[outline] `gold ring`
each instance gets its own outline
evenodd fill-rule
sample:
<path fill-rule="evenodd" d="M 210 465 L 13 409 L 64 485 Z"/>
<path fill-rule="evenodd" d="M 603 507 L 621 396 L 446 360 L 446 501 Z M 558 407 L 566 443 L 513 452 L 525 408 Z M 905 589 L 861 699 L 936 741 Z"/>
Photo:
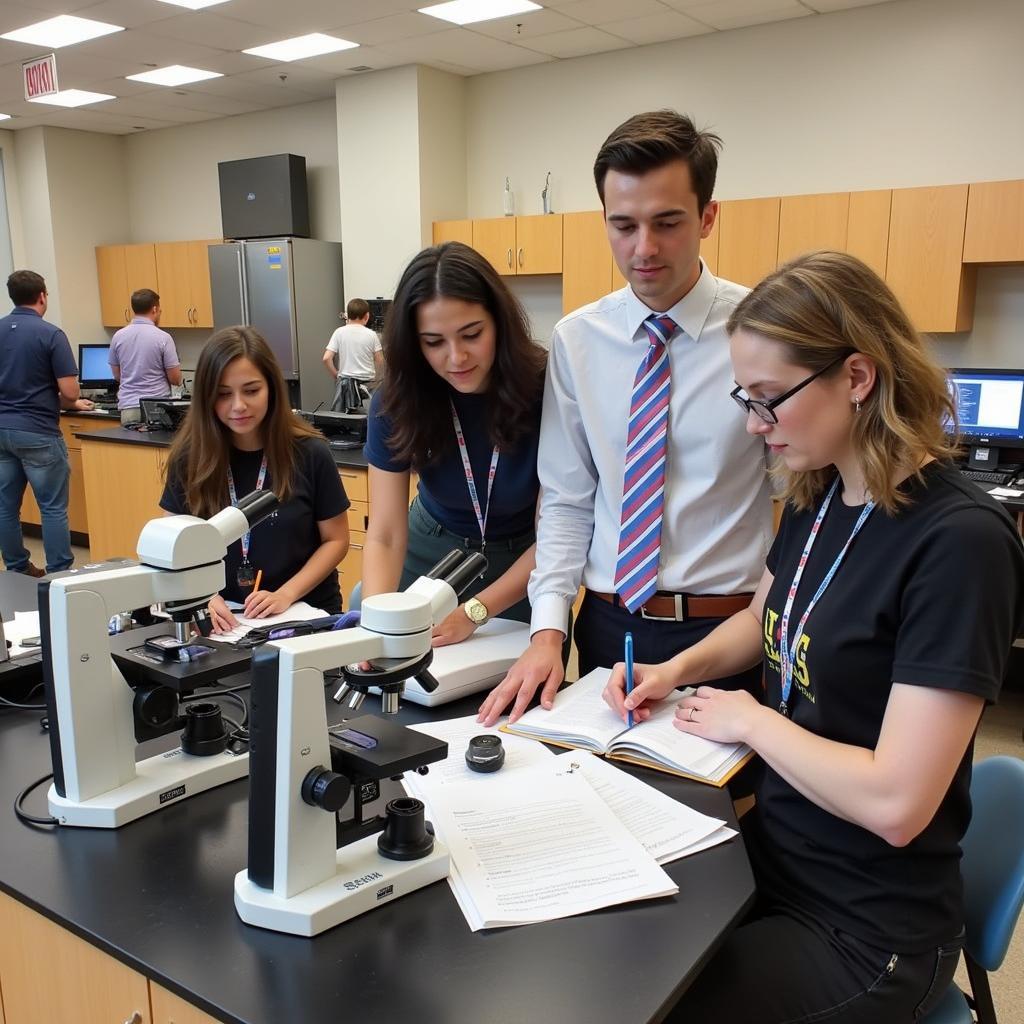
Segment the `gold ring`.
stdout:
<path fill-rule="evenodd" d="M 694 711 L 696 710 L 694 706 L 690 706 L 689 712 L 688 721 L 693 722 L 693 717 Z"/>

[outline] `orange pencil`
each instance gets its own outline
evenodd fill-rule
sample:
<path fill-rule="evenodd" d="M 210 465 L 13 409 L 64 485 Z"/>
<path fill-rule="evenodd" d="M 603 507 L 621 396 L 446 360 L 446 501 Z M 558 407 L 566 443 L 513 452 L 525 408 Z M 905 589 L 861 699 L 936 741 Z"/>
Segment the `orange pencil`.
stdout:
<path fill-rule="evenodd" d="M 262 575 L 262 568 L 257 573 L 255 580 L 253 592 L 259 591 Z"/>

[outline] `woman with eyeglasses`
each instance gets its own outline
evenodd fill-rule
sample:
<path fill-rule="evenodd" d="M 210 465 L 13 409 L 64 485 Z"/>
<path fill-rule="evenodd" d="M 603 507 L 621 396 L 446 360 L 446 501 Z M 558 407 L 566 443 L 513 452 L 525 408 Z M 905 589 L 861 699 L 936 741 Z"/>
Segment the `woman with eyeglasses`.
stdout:
<path fill-rule="evenodd" d="M 694 647 L 659 665 L 636 665 L 634 692 L 625 698 L 622 665 L 614 669 L 604 697 L 620 715 L 647 719 L 652 705 L 680 686 L 696 686 L 677 706 L 674 725 L 683 732 L 713 740 L 749 743 L 763 763 L 754 806 L 741 824 L 757 883 L 757 904 L 683 998 L 671 1019 L 688 1022 L 907 1022 L 919 1019 L 940 999 L 954 973 L 964 932 L 958 845 L 970 818 L 969 784 L 974 735 L 983 707 L 998 696 L 1011 645 L 1024 621 L 1024 555 L 1017 531 L 1001 506 L 955 470 L 944 425 L 956 414 L 947 382 L 889 288 L 866 265 L 846 254 L 821 252 L 796 259 L 765 279 L 737 306 L 728 324 L 738 400 L 751 433 L 760 434 L 773 453 L 786 507 L 754 601 Z M 700 684 L 761 662 L 766 682 L 762 699 Z"/>

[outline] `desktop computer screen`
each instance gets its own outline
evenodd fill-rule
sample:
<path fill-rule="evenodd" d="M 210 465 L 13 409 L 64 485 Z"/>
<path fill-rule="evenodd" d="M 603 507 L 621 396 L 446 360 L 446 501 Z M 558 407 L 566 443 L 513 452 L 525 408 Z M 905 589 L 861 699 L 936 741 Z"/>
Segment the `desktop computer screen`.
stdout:
<path fill-rule="evenodd" d="M 964 443 L 973 446 L 993 445 L 1000 447 L 1024 448 L 1024 370 L 996 369 L 950 369 L 949 374 L 950 386 L 957 405 L 960 434 Z"/>
<path fill-rule="evenodd" d="M 105 387 L 112 390 L 115 384 L 115 380 L 108 361 L 110 344 L 79 344 L 79 379 L 82 386 L 87 387 Z"/>

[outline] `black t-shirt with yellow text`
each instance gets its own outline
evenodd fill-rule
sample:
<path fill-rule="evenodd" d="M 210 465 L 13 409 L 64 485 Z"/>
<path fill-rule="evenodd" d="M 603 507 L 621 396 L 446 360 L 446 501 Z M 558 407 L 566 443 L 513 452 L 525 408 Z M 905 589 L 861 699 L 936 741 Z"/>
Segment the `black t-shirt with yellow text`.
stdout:
<path fill-rule="evenodd" d="M 808 620 L 796 658 L 788 706 L 795 723 L 830 740 L 875 749 L 893 682 L 956 691 L 996 700 L 1012 644 L 1024 622 L 1024 551 L 1014 525 L 999 504 L 945 463 L 926 465 L 922 481 L 908 480 L 903 486 L 912 503 L 894 515 L 874 509 Z M 809 800 L 766 765 L 759 785 L 756 808 L 744 820 L 744 832 L 761 895 L 894 953 L 921 953 L 956 936 L 963 921 L 959 842 L 969 822 L 971 744 L 932 822 L 904 848 L 895 848 L 872 832 L 837 817 Z M 766 703 L 776 709 L 780 704 L 779 633 L 785 600 L 818 509 L 799 513 L 787 507 L 767 563 L 774 580 L 764 607 L 763 630 Z M 790 643 L 807 606 L 853 529 L 863 507 L 846 507 L 837 491 L 811 551 L 789 620 Z"/>

